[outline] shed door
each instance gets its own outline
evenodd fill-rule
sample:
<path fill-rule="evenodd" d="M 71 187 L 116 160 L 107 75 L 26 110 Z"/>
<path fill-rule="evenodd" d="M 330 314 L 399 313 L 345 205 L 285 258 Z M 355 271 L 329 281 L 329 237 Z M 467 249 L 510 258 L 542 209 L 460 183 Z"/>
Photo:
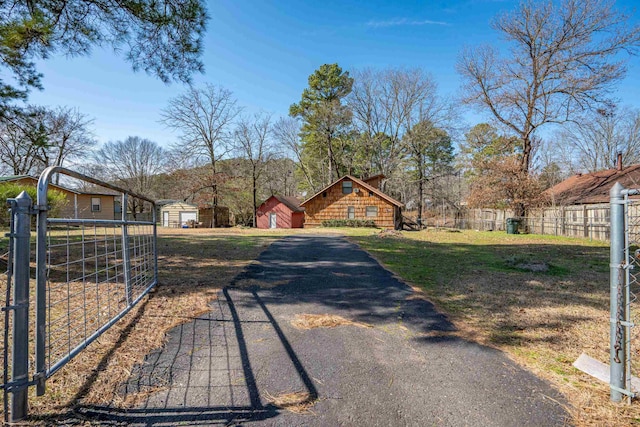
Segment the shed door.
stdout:
<path fill-rule="evenodd" d="M 180 225 L 182 226 L 187 224 L 187 221 L 194 220 L 192 221 L 197 221 L 197 212 L 195 211 L 183 211 L 185 212 L 180 212 Z"/>
<path fill-rule="evenodd" d="M 269 216 L 269 228 L 275 228 L 277 227 L 276 220 L 277 216 L 276 213 L 270 213 Z"/>
<path fill-rule="evenodd" d="M 169 227 L 169 212 L 165 211 L 162 214 L 162 223 L 163 227 Z"/>

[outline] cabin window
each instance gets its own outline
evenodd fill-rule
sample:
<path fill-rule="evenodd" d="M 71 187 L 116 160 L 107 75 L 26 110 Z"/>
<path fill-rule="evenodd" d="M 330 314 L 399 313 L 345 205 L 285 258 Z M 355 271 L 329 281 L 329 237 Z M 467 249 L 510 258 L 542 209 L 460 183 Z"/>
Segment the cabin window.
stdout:
<path fill-rule="evenodd" d="M 347 218 L 350 219 L 355 219 L 355 207 L 353 206 L 348 206 L 347 211 Z"/>
<path fill-rule="evenodd" d="M 326 198 L 327 197 L 327 193 L 325 192 L 323 192 L 322 195 L 323 198 Z"/>
<path fill-rule="evenodd" d="M 101 198 L 99 197 L 92 197 L 91 200 L 91 211 L 94 212 L 100 212 L 101 210 Z"/>
<path fill-rule="evenodd" d="M 374 193 L 371 191 L 370 190 L 368 194 L 370 197 L 373 196 Z"/>
<path fill-rule="evenodd" d="M 343 181 L 342 184 L 342 193 L 344 194 L 348 194 L 352 193 L 353 189 L 353 183 L 350 181 Z"/>
<path fill-rule="evenodd" d="M 378 215 L 378 207 L 376 206 L 367 206 L 366 209 L 366 217 L 377 217 Z"/>

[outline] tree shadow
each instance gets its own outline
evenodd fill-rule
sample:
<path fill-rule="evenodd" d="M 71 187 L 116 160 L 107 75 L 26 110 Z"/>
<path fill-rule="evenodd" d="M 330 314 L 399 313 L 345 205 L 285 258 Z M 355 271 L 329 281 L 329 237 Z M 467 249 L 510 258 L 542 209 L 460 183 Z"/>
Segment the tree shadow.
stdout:
<path fill-rule="evenodd" d="M 557 343 L 568 338 L 564 333 L 567 328 L 589 321 L 594 321 L 598 311 L 607 310 L 609 305 L 609 263 L 607 247 L 546 243 L 534 244 L 530 243 L 501 245 L 491 244 L 474 244 L 462 242 L 440 243 L 403 238 L 381 239 L 375 236 L 353 238 L 378 258 L 414 284 L 423 288 L 440 307 L 460 318 L 472 315 L 489 328 L 490 341 L 496 344 L 517 345 L 525 341 L 541 341 Z M 528 266 L 548 266 L 545 271 L 529 271 Z M 535 338 L 536 332 L 543 338 Z M 521 335 L 526 331 L 527 337 Z"/>

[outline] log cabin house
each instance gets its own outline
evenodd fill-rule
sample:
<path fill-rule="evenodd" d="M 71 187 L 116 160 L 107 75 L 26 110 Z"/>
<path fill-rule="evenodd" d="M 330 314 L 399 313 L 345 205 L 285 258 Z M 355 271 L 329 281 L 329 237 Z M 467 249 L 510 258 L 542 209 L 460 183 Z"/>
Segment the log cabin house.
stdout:
<path fill-rule="evenodd" d="M 299 205 L 305 209 L 305 227 L 320 227 L 325 220 L 369 220 L 374 221 L 377 227 L 388 229 L 400 229 L 402 221 L 401 211 L 403 204 L 382 192 L 378 187 L 384 176 L 378 175 L 362 180 L 349 175 L 346 175 L 303 202 Z"/>

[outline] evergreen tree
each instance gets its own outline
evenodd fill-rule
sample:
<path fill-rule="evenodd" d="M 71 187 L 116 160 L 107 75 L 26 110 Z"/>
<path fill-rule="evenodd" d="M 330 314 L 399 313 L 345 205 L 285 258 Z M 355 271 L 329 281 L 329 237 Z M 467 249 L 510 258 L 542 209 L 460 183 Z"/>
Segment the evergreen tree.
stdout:
<path fill-rule="evenodd" d="M 314 172 L 321 174 L 319 187 L 329 184 L 346 172 L 345 168 L 341 161 L 345 151 L 349 145 L 348 132 L 352 116 L 351 111 L 342 101 L 352 91 L 353 79 L 336 64 L 324 64 L 308 78 L 309 87 L 304 89 L 300 102 L 290 106 L 290 116 L 302 118 L 303 123 L 301 132 L 303 155 L 308 164 L 316 164 L 321 167 Z M 327 174 L 322 173 L 322 165 Z"/>

